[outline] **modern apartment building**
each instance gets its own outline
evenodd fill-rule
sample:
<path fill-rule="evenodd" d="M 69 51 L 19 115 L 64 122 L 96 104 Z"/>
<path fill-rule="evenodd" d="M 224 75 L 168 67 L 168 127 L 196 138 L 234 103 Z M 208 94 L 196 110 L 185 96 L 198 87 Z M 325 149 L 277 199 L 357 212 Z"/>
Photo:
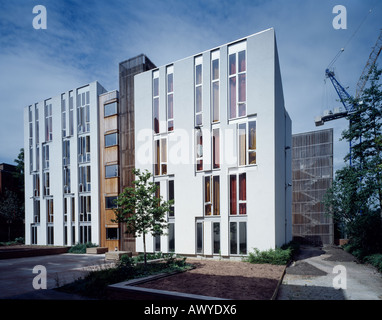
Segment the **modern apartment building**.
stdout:
<path fill-rule="evenodd" d="M 68 245 L 90 241 L 113 250 L 143 251 L 142 239 L 126 234 L 124 226 L 113 222 L 114 200 L 125 187 L 133 185 L 132 168 L 148 169 L 153 175 L 153 180 L 159 187 L 159 193 L 166 200 L 175 200 L 168 218 L 167 235 L 151 237 L 147 242 L 147 251 L 176 252 L 180 254 L 233 257 L 247 254 L 252 248 L 267 249 L 282 245 L 292 239 L 291 205 L 292 199 L 291 147 L 291 121 L 284 106 L 283 91 L 274 29 L 269 29 L 253 35 L 157 68 L 144 54 L 119 63 L 119 91 L 107 91 L 97 82 L 68 91 L 25 108 L 25 138 L 26 242 L 36 244 Z"/>
<path fill-rule="evenodd" d="M 93 82 L 84 86 L 67 91 L 59 95 L 27 106 L 24 110 L 25 188 L 25 240 L 27 244 L 49 245 L 71 245 L 90 241 L 96 243 L 100 243 L 100 221 L 99 208 L 100 204 L 99 189 L 99 111 L 98 104 L 99 95 L 107 91 L 97 82 Z"/>
<path fill-rule="evenodd" d="M 282 245 L 292 239 L 291 211 L 292 183 L 291 170 L 291 120 L 284 106 L 283 91 L 274 29 L 269 29 L 248 37 L 154 69 L 135 76 L 135 167 L 151 172 L 163 198 L 167 200 L 174 200 L 173 208 L 168 216 L 169 227 L 166 235 L 146 238 L 147 250 L 209 256 L 217 255 L 234 257 L 248 253 L 252 248 L 267 249 Z M 143 240 L 138 238 L 136 244 L 136 251 L 143 251 Z"/>

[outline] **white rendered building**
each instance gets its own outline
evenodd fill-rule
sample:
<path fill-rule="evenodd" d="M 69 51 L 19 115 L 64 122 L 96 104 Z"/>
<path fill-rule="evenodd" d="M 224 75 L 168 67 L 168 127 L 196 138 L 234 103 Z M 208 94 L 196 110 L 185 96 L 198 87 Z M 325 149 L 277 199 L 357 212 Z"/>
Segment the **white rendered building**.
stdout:
<path fill-rule="evenodd" d="M 160 186 L 160 194 L 165 200 L 174 199 L 174 208 L 168 216 L 169 227 L 166 235 L 146 239 L 147 251 L 174 252 L 187 255 L 222 256 L 233 257 L 247 254 L 255 247 L 262 250 L 278 247 L 292 239 L 291 216 L 291 120 L 284 106 L 283 91 L 274 29 L 269 29 L 262 32 L 140 74 L 135 76 L 134 96 L 135 110 L 135 167 L 142 170 L 147 169 L 154 175 L 154 182 Z M 136 251 L 143 251 L 143 238 L 137 238 Z"/>
<path fill-rule="evenodd" d="M 99 115 L 98 100 L 99 95 L 107 91 L 97 82 L 93 82 L 84 86 L 63 93 L 59 95 L 28 106 L 24 110 L 25 186 L 25 238 L 26 244 L 51 245 L 71 245 L 88 242 L 99 243 L 99 159 L 98 155 L 99 135 L 98 119 Z"/>

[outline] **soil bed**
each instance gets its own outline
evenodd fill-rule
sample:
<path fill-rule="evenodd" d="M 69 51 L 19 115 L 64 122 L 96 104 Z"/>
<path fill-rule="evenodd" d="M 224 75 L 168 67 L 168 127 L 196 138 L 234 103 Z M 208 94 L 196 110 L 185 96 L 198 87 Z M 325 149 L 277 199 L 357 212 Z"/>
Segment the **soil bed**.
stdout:
<path fill-rule="evenodd" d="M 283 274 L 285 266 L 265 264 L 253 264 L 245 262 L 231 261 L 195 260 L 188 259 L 187 262 L 192 263 L 196 268 L 192 270 L 179 274 L 141 284 L 136 286 L 147 288 L 195 294 L 213 297 L 240 300 L 269 300 L 275 292 L 277 285 Z"/>

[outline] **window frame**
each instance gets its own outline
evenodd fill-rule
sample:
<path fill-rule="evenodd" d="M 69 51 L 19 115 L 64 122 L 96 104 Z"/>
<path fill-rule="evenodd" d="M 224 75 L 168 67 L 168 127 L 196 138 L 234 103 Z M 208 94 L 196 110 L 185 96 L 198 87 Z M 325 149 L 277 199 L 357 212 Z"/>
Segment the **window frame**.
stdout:
<path fill-rule="evenodd" d="M 111 164 L 109 165 L 105 165 L 105 179 L 118 178 L 119 176 L 119 168 L 118 164 Z M 115 167 L 114 170 L 112 169 L 114 173 L 114 175 L 108 175 L 108 168 L 112 168 L 110 167 Z"/>
<path fill-rule="evenodd" d="M 109 101 L 105 103 L 103 107 L 104 107 L 104 118 L 107 118 L 118 114 L 118 102 L 116 101 Z M 110 113 L 106 112 L 107 110 L 108 105 L 110 107 L 111 105 L 115 105 L 115 110 L 113 110 L 113 113 Z"/>
<path fill-rule="evenodd" d="M 229 194 L 229 216 L 234 217 L 239 217 L 246 216 L 248 215 L 247 204 L 248 203 L 247 198 L 247 172 L 238 172 L 236 173 L 230 173 L 228 179 L 229 186 L 228 190 Z M 245 190 L 242 192 L 245 192 L 244 199 L 241 199 L 241 193 L 240 176 L 243 176 L 241 175 L 245 175 Z M 235 190 L 232 190 L 232 186 L 231 179 L 233 176 L 235 179 Z M 240 213 L 240 208 L 245 208 L 241 210 L 243 211 L 244 209 L 245 213 Z M 232 213 L 234 208 L 236 213 Z M 232 200 L 233 200 L 235 201 L 234 205 Z M 235 199 L 233 199 L 233 194 L 234 196 Z"/>
<path fill-rule="evenodd" d="M 247 118 L 246 121 L 238 122 L 237 125 L 237 152 L 238 158 L 237 156 L 238 167 L 255 166 L 257 165 L 257 117 L 253 117 L 251 118 Z M 255 148 L 250 150 L 250 140 L 251 136 L 250 131 L 250 126 L 251 122 L 255 124 L 255 142 L 254 140 Z M 255 163 L 250 163 L 250 154 L 254 154 Z M 243 153 L 241 137 L 244 136 L 245 142 L 244 149 Z M 241 132 L 244 130 L 240 128 L 241 126 L 245 126 L 245 133 L 243 136 Z M 241 161 L 241 155 L 244 154 L 245 158 L 244 162 Z"/>
<path fill-rule="evenodd" d="M 174 69 L 173 65 L 171 65 L 166 68 L 166 104 L 167 124 L 167 132 L 170 132 L 169 133 L 174 131 Z M 170 109 L 169 111 L 170 105 L 170 98 L 171 96 L 172 103 L 172 107 L 171 111 L 172 113 L 172 117 L 170 117 Z M 170 87 L 169 83 L 169 79 L 171 75 L 172 77 L 172 86 Z M 172 123 L 171 127 L 170 123 Z"/>
<path fill-rule="evenodd" d="M 227 83 L 228 87 L 228 119 L 231 120 L 246 117 L 248 113 L 247 106 L 247 46 L 246 41 L 244 41 L 231 45 L 228 49 L 228 69 L 227 71 L 228 79 Z M 231 116 L 231 102 L 232 104 L 231 93 L 231 79 L 234 79 L 235 87 L 235 116 Z M 245 75 L 245 88 L 244 86 L 245 94 L 244 101 L 240 101 L 240 79 Z M 244 52 L 245 64 L 245 70 L 240 70 L 239 62 L 240 60 L 239 54 Z M 235 56 L 235 72 L 231 72 L 230 68 L 231 66 L 231 56 Z M 240 105 L 245 104 L 245 111 L 243 115 L 240 115 Z"/>
<path fill-rule="evenodd" d="M 205 175 L 203 181 L 203 211 L 204 217 L 220 217 L 221 203 L 220 195 L 221 193 L 220 180 L 220 176 L 218 175 Z M 218 191 L 216 191 L 215 184 L 215 180 L 219 181 L 218 182 Z M 206 181 L 209 180 L 209 190 L 207 190 L 207 188 Z M 206 210 L 207 206 L 211 206 L 209 211 Z M 208 215 L 207 212 L 211 212 Z"/>
<path fill-rule="evenodd" d="M 220 63 L 220 50 L 216 50 L 212 52 L 211 53 L 211 122 L 212 124 L 219 123 L 220 121 L 220 72 L 221 68 Z M 217 78 L 214 78 L 214 61 L 217 61 L 218 65 L 218 73 Z M 217 108 L 215 111 L 215 93 L 214 89 L 216 84 L 218 85 L 217 94 Z"/>
<path fill-rule="evenodd" d="M 111 133 L 105 134 L 104 136 L 104 140 L 105 148 L 113 147 L 114 146 L 118 146 L 118 132 L 113 132 Z M 113 141 L 113 144 L 107 144 L 107 137 L 109 136 L 113 136 L 114 134 L 116 138 L 115 139 L 115 144 Z"/>
<path fill-rule="evenodd" d="M 194 114 L 194 119 L 195 127 L 199 127 L 203 125 L 203 57 L 200 55 L 194 58 Z M 200 65 L 200 83 L 196 82 L 198 81 L 198 68 Z M 198 106 L 198 101 L 200 101 L 200 110 L 198 111 L 197 109 L 199 105 Z M 199 95 L 199 89 L 200 91 L 200 98 Z"/>

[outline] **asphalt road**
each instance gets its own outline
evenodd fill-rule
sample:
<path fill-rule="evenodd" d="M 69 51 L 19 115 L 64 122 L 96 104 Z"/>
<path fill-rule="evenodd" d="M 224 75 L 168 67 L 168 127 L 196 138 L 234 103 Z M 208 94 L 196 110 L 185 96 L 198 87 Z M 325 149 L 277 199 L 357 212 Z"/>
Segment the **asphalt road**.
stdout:
<path fill-rule="evenodd" d="M 0 299 L 83 299 L 82 297 L 59 292 L 53 289 L 75 280 L 87 274 L 91 270 L 97 268 L 104 268 L 109 263 L 104 261 L 105 255 L 73 254 L 61 254 L 57 255 L 39 256 L 34 257 L 0 260 Z M 46 282 L 46 289 L 43 288 Z M 32 272 L 35 268 L 35 273 Z"/>

